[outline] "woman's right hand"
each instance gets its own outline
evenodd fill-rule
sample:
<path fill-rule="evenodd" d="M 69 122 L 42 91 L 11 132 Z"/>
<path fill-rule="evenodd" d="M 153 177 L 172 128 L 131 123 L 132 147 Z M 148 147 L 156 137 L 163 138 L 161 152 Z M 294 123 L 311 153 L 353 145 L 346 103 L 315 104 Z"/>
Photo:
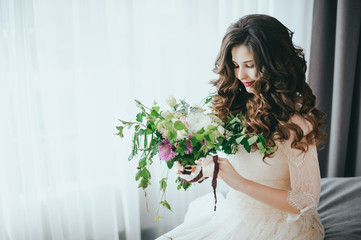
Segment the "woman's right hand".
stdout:
<path fill-rule="evenodd" d="M 186 165 L 184 168 L 179 162 L 175 162 L 174 165 L 176 172 L 179 176 L 181 178 L 187 181 L 191 181 L 197 177 L 202 170 L 202 177 L 197 181 L 201 181 L 207 178 L 213 178 L 213 174 L 215 166 L 214 167 L 213 156 L 208 155 L 208 156 L 204 158 L 200 158 L 200 159 L 195 161 L 196 165 Z"/>
<path fill-rule="evenodd" d="M 175 168 L 177 176 L 178 174 L 179 176 L 179 177 L 187 181 L 191 181 L 196 178 L 199 174 L 201 170 L 201 166 L 197 165 L 186 165 L 184 168 L 179 162 L 175 162 L 173 167 Z"/>
<path fill-rule="evenodd" d="M 215 167 L 213 159 L 213 156 L 209 155 L 204 158 L 202 158 L 196 161 L 196 164 L 201 166 L 202 167 L 203 177 L 205 178 L 207 177 L 212 178 L 213 176 L 214 169 Z"/>

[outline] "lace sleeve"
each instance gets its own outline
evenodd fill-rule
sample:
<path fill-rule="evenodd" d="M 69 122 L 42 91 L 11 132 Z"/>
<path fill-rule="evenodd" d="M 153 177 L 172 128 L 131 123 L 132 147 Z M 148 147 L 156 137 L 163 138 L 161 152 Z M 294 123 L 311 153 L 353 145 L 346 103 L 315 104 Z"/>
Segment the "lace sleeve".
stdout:
<path fill-rule="evenodd" d="M 316 208 L 318 204 L 320 196 L 320 175 L 316 144 L 309 144 L 309 148 L 307 152 L 303 152 L 297 149 L 291 148 L 291 144 L 295 135 L 291 135 L 291 137 L 282 144 L 288 161 L 290 178 L 291 185 L 291 189 L 288 193 L 287 202 L 296 209 L 300 210 L 300 214 L 295 214 L 289 213 L 287 220 L 288 222 L 295 221 L 306 212 Z M 291 117 L 291 122 L 296 123 L 303 131 L 305 136 L 311 129 L 312 125 L 302 117 L 298 116 Z"/>

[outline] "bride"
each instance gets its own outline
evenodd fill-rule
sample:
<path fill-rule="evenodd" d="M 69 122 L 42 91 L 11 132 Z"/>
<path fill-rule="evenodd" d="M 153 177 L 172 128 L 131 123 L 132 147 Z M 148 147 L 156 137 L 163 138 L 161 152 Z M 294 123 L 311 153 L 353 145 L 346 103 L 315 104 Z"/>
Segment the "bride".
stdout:
<path fill-rule="evenodd" d="M 201 210 L 207 201 L 214 201 L 211 196 L 205 196 L 192 201 L 189 212 L 183 224 L 164 234 L 157 239 L 191 240 L 202 239 L 253 239 L 324 239 L 324 229 L 316 208 L 319 202 L 320 188 L 320 176 L 317 149 L 326 140 L 326 135 L 321 128 L 325 125 L 322 120 L 324 113 L 315 108 L 315 97 L 305 79 L 306 63 L 302 49 L 292 43 L 292 32 L 275 18 L 265 15 L 247 15 L 230 25 L 222 41 L 221 48 L 215 63 L 214 72 L 218 74 L 219 78 L 211 82 L 216 87 L 218 96 L 212 100 L 212 111 L 224 121 L 230 113 L 235 114 L 241 111 L 245 116 L 243 123 L 249 133 L 263 134 L 268 146 L 276 147 L 274 153 L 262 154 L 254 149 L 249 154 L 240 146 L 237 153 L 223 158 L 219 158 L 219 177 L 232 189 L 223 201 L 217 205 L 217 211 Z"/>

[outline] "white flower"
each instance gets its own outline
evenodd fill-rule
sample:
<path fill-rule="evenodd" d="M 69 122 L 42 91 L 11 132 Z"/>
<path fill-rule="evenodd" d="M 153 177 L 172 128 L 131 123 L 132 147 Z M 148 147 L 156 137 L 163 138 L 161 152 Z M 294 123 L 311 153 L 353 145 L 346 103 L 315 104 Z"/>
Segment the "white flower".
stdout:
<path fill-rule="evenodd" d="M 167 99 L 166 98 L 166 102 L 169 106 L 174 107 L 177 103 L 177 102 L 174 96 L 173 95 L 169 95 Z"/>
<path fill-rule="evenodd" d="M 227 130 L 225 130 L 225 135 L 224 135 L 226 140 L 228 141 L 232 135 L 233 133 L 231 131 Z"/>
<path fill-rule="evenodd" d="M 220 126 L 218 126 L 217 129 L 218 131 L 221 135 L 222 137 L 224 135 L 225 131 L 224 127 Z"/>
<path fill-rule="evenodd" d="M 177 141 L 183 140 L 187 138 L 188 136 L 188 135 L 184 129 L 182 130 L 177 130 L 177 137 L 174 139 Z"/>
<path fill-rule="evenodd" d="M 193 134 L 197 132 L 203 128 L 206 130 L 209 125 L 214 125 L 212 121 L 208 116 L 201 112 L 191 112 L 187 117 L 187 121 L 189 126 L 189 130 L 190 134 Z"/>
<path fill-rule="evenodd" d="M 164 138 L 168 138 L 168 130 L 167 130 L 163 128 L 158 131 L 162 134 L 163 139 Z"/>

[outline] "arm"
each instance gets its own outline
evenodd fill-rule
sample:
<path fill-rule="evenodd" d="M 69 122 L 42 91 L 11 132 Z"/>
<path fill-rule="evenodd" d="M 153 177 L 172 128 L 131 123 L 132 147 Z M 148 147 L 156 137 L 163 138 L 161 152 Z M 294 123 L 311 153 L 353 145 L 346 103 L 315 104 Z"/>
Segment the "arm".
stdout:
<path fill-rule="evenodd" d="M 236 190 L 244 193 L 257 200 L 277 209 L 288 212 L 294 214 L 298 214 L 301 212 L 296 208 L 295 208 L 287 201 L 288 195 L 288 191 L 274 188 L 263 185 L 240 176 L 226 158 L 220 158 L 220 170 L 219 175 L 222 180 L 228 185 L 232 188 Z"/>

